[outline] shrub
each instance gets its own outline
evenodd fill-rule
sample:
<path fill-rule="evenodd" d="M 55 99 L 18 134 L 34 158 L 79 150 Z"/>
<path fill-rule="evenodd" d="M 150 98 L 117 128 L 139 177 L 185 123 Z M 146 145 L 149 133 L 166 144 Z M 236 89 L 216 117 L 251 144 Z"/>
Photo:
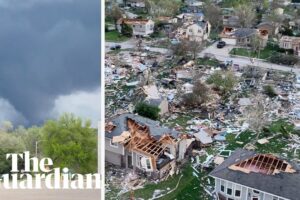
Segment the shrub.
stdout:
<path fill-rule="evenodd" d="M 159 117 L 160 108 L 156 107 L 158 106 L 153 106 L 143 102 L 141 102 L 137 104 L 135 108 L 135 113 L 136 111 L 139 115 L 155 120 L 157 120 Z"/>
<path fill-rule="evenodd" d="M 296 64 L 299 60 L 296 56 L 292 55 L 276 54 L 271 56 L 270 60 L 272 63 L 281 64 L 288 65 L 292 65 Z"/>
<path fill-rule="evenodd" d="M 264 88 L 264 93 L 270 97 L 272 98 L 276 96 L 277 96 L 277 95 L 274 89 L 271 85 L 268 85 L 264 86 L 263 90 Z"/>

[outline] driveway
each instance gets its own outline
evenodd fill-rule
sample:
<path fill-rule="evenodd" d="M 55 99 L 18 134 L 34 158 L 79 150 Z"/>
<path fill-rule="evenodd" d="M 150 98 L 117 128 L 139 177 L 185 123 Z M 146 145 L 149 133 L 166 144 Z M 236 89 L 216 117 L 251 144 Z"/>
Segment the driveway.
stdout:
<path fill-rule="evenodd" d="M 214 56 L 217 57 L 221 57 L 228 58 L 229 56 L 229 52 L 235 47 L 231 45 L 226 45 L 225 47 L 221 48 L 217 48 L 217 42 L 216 42 L 214 43 L 210 46 L 205 49 L 201 52 L 200 52 L 199 56 L 202 57 L 207 53 L 212 54 L 216 55 Z"/>

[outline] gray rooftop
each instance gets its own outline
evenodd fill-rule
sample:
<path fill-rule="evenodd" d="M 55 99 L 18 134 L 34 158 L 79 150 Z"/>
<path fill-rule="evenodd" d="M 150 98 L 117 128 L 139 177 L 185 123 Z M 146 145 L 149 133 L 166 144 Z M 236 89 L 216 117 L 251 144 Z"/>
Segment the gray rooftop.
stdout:
<path fill-rule="evenodd" d="M 116 127 L 114 128 L 112 132 L 105 132 L 105 136 L 109 138 L 111 138 L 115 136 L 119 136 L 122 132 L 127 131 L 128 131 L 127 120 L 127 119 L 131 119 L 144 126 L 145 126 L 149 127 L 150 133 L 153 136 L 158 139 L 164 134 L 169 134 L 175 137 L 179 134 L 176 130 L 174 130 L 160 126 L 160 122 L 156 121 L 137 115 L 128 113 L 126 114 L 122 114 L 116 117 L 112 120 L 111 120 Z"/>
<path fill-rule="evenodd" d="M 256 34 L 256 29 L 248 28 L 241 28 L 237 29 L 234 33 L 234 35 L 237 37 L 243 38 L 244 37 L 248 37 L 252 35 Z"/>
<path fill-rule="evenodd" d="M 228 167 L 241 161 L 254 156 L 258 154 L 254 152 L 241 149 L 237 149 L 233 154 L 220 165 L 215 168 L 210 174 L 210 176 L 216 177 L 243 185 L 272 194 L 293 200 L 299 199 L 300 195 L 300 188 L 299 190 L 300 181 L 299 166 L 292 162 L 288 161 L 293 167 L 297 171 L 294 173 L 289 173 L 281 172 L 277 174 L 273 175 L 267 175 L 260 173 L 250 172 L 249 174 L 236 170 L 232 170 L 228 168 Z"/>

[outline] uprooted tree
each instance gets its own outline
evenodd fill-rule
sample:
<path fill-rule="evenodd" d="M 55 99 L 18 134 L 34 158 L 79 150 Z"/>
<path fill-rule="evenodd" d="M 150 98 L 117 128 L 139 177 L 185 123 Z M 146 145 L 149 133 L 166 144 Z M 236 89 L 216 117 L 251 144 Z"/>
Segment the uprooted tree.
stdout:
<path fill-rule="evenodd" d="M 191 93 L 187 93 L 182 95 L 182 103 L 187 106 L 190 107 L 194 108 L 202 105 L 208 101 L 209 99 L 209 88 L 203 83 L 199 80 L 194 83 L 193 90 Z"/>

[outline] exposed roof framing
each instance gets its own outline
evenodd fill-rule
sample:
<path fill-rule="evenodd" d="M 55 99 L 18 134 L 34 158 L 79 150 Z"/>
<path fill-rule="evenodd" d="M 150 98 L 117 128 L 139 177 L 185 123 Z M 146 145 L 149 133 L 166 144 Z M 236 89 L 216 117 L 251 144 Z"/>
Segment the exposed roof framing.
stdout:
<path fill-rule="evenodd" d="M 288 163 L 284 160 L 282 160 L 270 154 L 259 154 L 252 157 L 250 158 L 239 162 L 228 167 L 233 170 L 238 170 L 247 173 L 253 172 L 266 174 L 268 175 L 272 175 L 281 172 L 293 173 L 296 172 L 289 163 Z"/>

